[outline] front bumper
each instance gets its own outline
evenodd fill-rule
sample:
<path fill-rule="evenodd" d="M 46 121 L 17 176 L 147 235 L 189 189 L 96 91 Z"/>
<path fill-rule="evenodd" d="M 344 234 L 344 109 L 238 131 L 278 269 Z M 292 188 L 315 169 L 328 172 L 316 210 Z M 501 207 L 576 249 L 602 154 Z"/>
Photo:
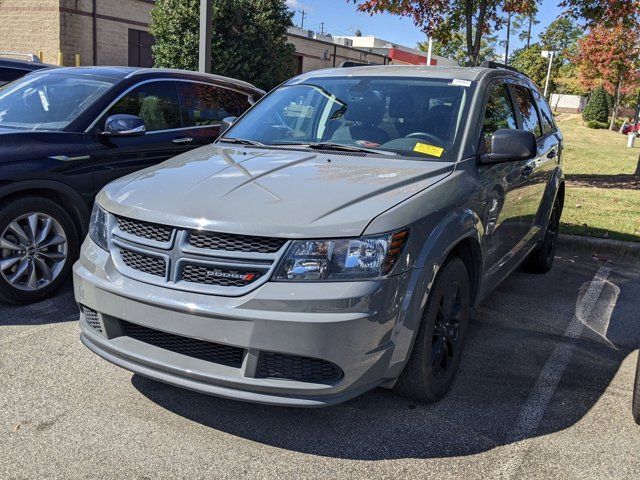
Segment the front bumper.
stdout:
<path fill-rule="evenodd" d="M 98 329 L 94 317 L 89 323 L 82 312 L 80 318 L 81 340 L 92 351 L 111 362 L 134 372 L 167 383 L 204 393 L 236 399 L 263 403 L 312 407 L 339 403 L 395 378 L 399 372 L 396 358 L 405 358 L 409 352 L 397 352 L 397 330 L 402 323 L 404 297 L 411 274 L 406 273 L 380 281 L 344 283 L 288 283 L 268 282 L 248 294 L 238 297 L 225 297 L 175 290 L 145 283 L 125 277 L 116 270 L 109 254 L 87 239 L 83 246 L 80 259 L 74 266 L 74 289 L 77 303 L 98 313 Z M 233 365 L 204 360 L 176 350 L 164 348 L 129 336 L 123 325 L 132 324 L 181 338 L 193 339 L 242 350 L 241 364 Z M 339 367 L 340 375 L 328 380 L 305 380 L 259 375 L 261 361 L 266 353 L 314 359 Z"/>

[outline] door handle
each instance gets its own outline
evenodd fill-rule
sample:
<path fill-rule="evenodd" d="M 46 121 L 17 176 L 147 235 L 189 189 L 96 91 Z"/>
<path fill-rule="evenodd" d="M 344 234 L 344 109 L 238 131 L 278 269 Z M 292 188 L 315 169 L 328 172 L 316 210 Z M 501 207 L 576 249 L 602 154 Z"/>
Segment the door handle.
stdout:
<path fill-rule="evenodd" d="M 557 151 L 554 149 L 553 149 L 547 153 L 547 158 L 552 159 L 556 157 L 557 155 Z"/>
<path fill-rule="evenodd" d="M 527 177 L 533 173 L 535 166 L 535 164 L 533 163 L 527 163 L 523 169 L 522 171 L 522 175 L 523 177 Z"/>
<path fill-rule="evenodd" d="M 193 142 L 193 138 L 191 137 L 182 137 L 174 139 L 171 141 L 175 144 L 187 144 Z"/>

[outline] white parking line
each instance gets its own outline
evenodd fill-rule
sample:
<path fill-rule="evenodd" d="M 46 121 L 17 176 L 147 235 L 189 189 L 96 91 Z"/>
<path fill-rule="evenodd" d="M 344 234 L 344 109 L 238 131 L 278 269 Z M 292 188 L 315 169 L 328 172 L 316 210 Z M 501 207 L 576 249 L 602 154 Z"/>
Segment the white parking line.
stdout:
<path fill-rule="evenodd" d="M 556 346 L 541 371 L 534 387 L 520 412 L 517 422 L 507 439 L 509 443 L 520 441 L 530 437 L 536 432 L 551 399 L 568 364 L 575 346 L 575 342 L 565 342 Z M 577 306 L 572 320 L 564 332 L 565 336 L 574 339 L 579 337 L 585 326 L 583 321 L 589 317 L 601 296 L 611 270 L 603 266 L 596 273 L 582 299 Z M 509 460 L 498 469 L 497 476 L 501 478 L 513 478 L 522 464 L 527 449 L 516 449 L 516 454 L 511 456 Z"/>

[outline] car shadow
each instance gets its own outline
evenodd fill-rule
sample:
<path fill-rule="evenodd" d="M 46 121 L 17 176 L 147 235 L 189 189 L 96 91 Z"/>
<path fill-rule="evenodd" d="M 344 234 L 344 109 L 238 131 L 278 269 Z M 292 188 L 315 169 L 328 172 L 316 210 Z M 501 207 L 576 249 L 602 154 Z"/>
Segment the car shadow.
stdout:
<path fill-rule="evenodd" d="M 329 408 L 308 410 L 245 403 L 203 395 L 156 382 L 137 375 L 132 376 L 132 385 L 150 400 L 182 417 L 219 431 L 279 448 L 331 458 L 363 460 L 448 457 L 475 454 L 524 439 L 518 425 L 526 408 L 537 407 L 534 390 L 549 369 L 547 364 L 558 349 L 571 352 L 554 392 L 541 412 L 541 420 L 524 437 L 539 436 L 566 429 L 582 418 L 601 397 L 624 359 L 640 336 L 636 326 L 620 330 L 628 341 L 623 347 L 602 339 L 587 328 L 583 337 L 575 340 L 563 333 L 573 318 L 577 298 L 589 283 L 596 267 L 587 274 L 579 275 L 585 267 L 568 262 L 544 277 L 515 272 L 479 309 L 471 326 L 462 363 L 453 387 L 443 400 L 435 404 L 419 404 L 398 396 L 389 390 L 377 389 L 346 403 Z M 634 288 L 626 294 L 630 303 L 640 292 L 640 286 L 635 278 L 628 280 Z M 617 322 L 632 323 L 633 313 L 621 309 L 624 318 L 611 318 L 612 325 Z"/>
<path fill-rule="evenodd" d="M 73 321 L 78 321 L 78 308 L 74 299 L 72 280 L 69 278 L 55 295 L 42 301 L 25 305 L 13 305 L 0 302 L 0 327 L 5 326 L 28 325 L 40 325 Z"/>

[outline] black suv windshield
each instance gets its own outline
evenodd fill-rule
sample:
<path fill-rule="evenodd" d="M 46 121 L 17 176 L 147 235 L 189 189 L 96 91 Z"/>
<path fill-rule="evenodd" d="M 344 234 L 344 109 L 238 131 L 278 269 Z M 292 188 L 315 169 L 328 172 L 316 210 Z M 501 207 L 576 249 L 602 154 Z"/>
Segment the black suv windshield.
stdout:
<path fill-rule="evenodd" d="M 25 77 L 0 89 L 0 127 L 31 130 L 63 130 L 76 118 L 114 85 L 113 80 L 100 77 L 95 77 L 84 75 L 50 73 Z"/>
<path fill-rule="evenodd" d="M 459 131 L 465 105 L 469 96 L 469 82 L 413 78 L 383 77 L 341 77 L 337 78 L 313 78 L 304 83 L 283 86 L 262 100 L 225 134 L 225 138 L 236 138 L 268 145 L 306 145 L 330 149 L 341 145 L 395 153 L 399 155 L 433 159 L 452 160 L 454 147 Z"/>

